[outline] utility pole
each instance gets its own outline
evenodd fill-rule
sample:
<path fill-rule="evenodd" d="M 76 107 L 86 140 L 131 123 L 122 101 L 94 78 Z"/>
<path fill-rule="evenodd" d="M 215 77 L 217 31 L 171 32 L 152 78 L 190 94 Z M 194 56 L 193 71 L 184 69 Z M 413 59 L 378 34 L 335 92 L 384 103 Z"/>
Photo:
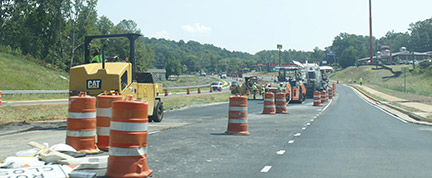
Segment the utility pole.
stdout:
<path fill-rule="evenodd" d="M 371 0 L 369 0 L 369 23 L 370 39 L 370 59 L 372 65 L 373 63 L 373 47 L 372 32 L 372 17 L 371 4 Z"/>

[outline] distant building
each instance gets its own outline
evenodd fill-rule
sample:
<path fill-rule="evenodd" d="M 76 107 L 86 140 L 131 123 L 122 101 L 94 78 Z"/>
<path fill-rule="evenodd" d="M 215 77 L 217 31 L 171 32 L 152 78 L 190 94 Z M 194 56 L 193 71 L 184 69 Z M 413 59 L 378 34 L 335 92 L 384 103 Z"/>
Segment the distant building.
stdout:
<path fill-rule="evenodd" d="M 157 75 L 161 81 L 165 81 L 166 79 L 166 70 L 164 69 L 150 69 L 146 72 L 150 72 L 153 73 Z"/>

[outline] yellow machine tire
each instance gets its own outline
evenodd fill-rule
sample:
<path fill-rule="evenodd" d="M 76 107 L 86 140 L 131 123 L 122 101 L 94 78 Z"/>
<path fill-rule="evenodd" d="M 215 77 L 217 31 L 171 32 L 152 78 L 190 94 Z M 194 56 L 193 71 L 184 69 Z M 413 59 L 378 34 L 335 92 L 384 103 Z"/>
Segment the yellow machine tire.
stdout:
<path fill-rule="evenodd" d="M 163 102 L 162 102 L 159 100 L 155 100 L 154 111 L 153 110 L 153 115 L 149 117 L 149 122 L 153 121 L 156 122 L 161 122 L 163 118 Z"/>

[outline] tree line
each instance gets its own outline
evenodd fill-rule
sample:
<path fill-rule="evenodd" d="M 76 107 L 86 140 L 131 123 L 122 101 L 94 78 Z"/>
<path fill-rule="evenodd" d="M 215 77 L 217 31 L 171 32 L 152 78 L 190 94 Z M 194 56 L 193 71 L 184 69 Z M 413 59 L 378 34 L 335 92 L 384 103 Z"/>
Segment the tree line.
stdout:
<path fill-rule="evenodd" d="M 16 50 L 25 55 L 30 55 L 40 60 L 51 68 L 67 71 L 73 66 L 84 63 L 84 37 L 88 35 L 127 33 L 137 33 L 142 34 L 133 20 L 123 20 L 116 25 L 104 15 L 99 17 L 96 10 L 97 0 L 0 0 L 0 45 Z M 194 41 L 176 41 L 144 37 L 137 40 L 136 57 L 139 72 L 152 68 L 165 68 L 168 74 L 194 73 L 199 71 L 214 72 L 214 73 L 258 69 L 254 64 L 277 64 L 280 56 L 281 63 L 289 63 L 293 60 L 304 62 L 313 62 L 328 61 L 334 65 L 339 65 L 344 68 L 356 64 L 356 59 L 369 56 L 369 37 L 365 36 L 345 33 L 341 33 L 333 39 L 332 45 L 323 49 L 315 48 L 311 51 L 299 51 L 291 49 L 281 51 L 275 50 L 265 50 L 252 54 L 244 52 L 232 51 L 209 44 L 204 44 Z M 432 18 L 410 24 L 409 32 L 402 33 L 390 31 L 383 37 L 379 39 L 373 39 L 374 45 L 388 43 L 392 44 L 393 51 L 397 51 L 403 46 L 409 50 L 419 52 L 432 51 Z M 128 41 L 124 39 L 109 39 L 92 42 L 90 49 L 104 50 L 106 55 L 118 56 L 122 58 L 128 57 Z M 327 56 L 329 52 L 336 54 L 335 56 Z M 380 50 L 375 47 L 374 52 Z"/>

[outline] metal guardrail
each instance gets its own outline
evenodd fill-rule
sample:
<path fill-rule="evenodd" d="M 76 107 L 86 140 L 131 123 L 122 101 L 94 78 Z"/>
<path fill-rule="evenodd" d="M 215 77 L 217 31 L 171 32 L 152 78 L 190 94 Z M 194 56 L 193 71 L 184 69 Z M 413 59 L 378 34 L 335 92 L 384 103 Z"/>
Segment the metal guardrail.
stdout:
<path fill-rule="evenodd" d="M 69 93 L 69 90 L 1 90 L 2 94 L 55 94 L 53 93 L 61 94 L 65 93 L 63 94 Z"/>
<path fill-rule="evenodd" d="M 69 93 L 69 90 L 0 90 L 4 95 L 13 94 L 65 94 Z M 164 87 L 164 89 L 179 89 L 194 88 L 209 87 L 210 85 L 211 84 L 206 84 L 206 85 L 188 86 L 170 87 Z"/>
<path fill-rule="evenodd" d="M 208 87 L 212 85 L 208 84 L 205 84 L 207 85 L 203 85 L 191 86 L 186 86 L 172 87 L 164 87 L 164 89 L 182 89 L 191 88 L 195 88 Z"/>

